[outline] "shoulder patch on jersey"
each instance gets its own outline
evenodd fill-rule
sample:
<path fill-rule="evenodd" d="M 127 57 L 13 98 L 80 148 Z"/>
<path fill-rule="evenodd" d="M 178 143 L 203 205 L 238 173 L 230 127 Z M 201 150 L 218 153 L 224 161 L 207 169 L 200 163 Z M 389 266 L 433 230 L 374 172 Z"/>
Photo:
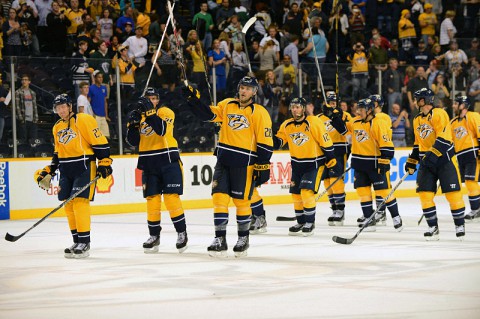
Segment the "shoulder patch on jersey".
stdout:
<path fill-rule="evenodd" d="M 227 116 L 229 120 L 228 125 L 232 130 L 236 131 L 248 128 L 250 125 L 247 118 L 245 116 L 236 114 L 228 114 Z"/>
<path fill-rule="evenodd" d="M 425 123 L 420 125 L 416 128 L 417 133 L 418 131 L 419 136 L 421 139 L 425 139 L 433 132 L 433 128 L 429 125 Z"/>
<path fill-rule="evenodd" d="M 76 132 L 74 131 L 70 128 L 66 128 L 57 132 L 58 140 L 59 138 L 59 143 L 66 145 L 67 144 L 74 138 L 77 136 Z"/>
<path fill-rule="evenodd" d="M 358 142 L 363 142 L 368 140 L 370 138 L 365 130 L 354 130 L 354 133 L 355 137 Z"/>
<path fill-rule="evenodd" d="M 335 129 L 331 123 L 331 120 L 330 119 L 324 122 L 327 132 L 331 132 L 335 130 Z"/>
<path fill-rule="evenodd" d="M 154 131 L 152 127 L 145 122 L 142 122 L 141 125 L 140 130 L 140 134 L 147 136 L 150 136 L 154 134 Z"/>
<path fill-rule="evenodd" d="M 290 137 L 295 145 L 300 146 L 306 143 L 309 139 L 309 137 L 305 134 L 301 132 L 295 132 L 297 133 L 293 133 L 289 134 Z"/>
<path fill-rule="evenodd" d="M 467 130 L 462 126 L 461 126 L 454 128 L 454 131 L 456 139 L 460 139 L 468 134 Z"/>

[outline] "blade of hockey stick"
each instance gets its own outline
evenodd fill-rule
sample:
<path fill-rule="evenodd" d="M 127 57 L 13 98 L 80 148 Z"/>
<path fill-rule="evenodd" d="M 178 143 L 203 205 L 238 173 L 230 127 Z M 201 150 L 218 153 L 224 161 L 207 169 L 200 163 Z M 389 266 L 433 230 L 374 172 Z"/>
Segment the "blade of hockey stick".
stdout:
<path fill-rule="evenodd" d="M 296 217 L 279 216 L 278 216 L 276 217 L 276 221 L 295 221 L 296 219 Z"/>
<path fill-rule="evenodd" d="M 335 242 L 341 244 L 349 245 L 353 243 L 353 242 L 359 235 L 375 217 L 375 215 L 382 207 L 393 194 L 395 191 L 409 175 L 407 172 L 401 179 L 392 189 L 390 193 L 385 197 L 383 201 L 372 214 L 364 223 L 363 225 L 352 238 L 348 239 L 337 236 L 333 236 L 332 239 Z"/>
<path fill-rule="evenodd" d="M 246 22 L 246 23 L 244 27 L 242 29 L 242 33 L 245 34 L 246 34 L 246 33 L 251 26 L 256 22 L 257 18 L 255 16 L 251 18 Z"/>
<path fill-rule="evenodd" d="M 96 176 L 95 178 L 76 192 L 72 195 L 66 200 L 64 201 L 57 207 L 38 221 L 31 227 L 21 234 L 16 236 L 12 235 L 7 232 L 4 239 L 10 242 L 14 242 L 21 238 L 27 233 L 41 223 L 51 215 L 53 214 L 65 205 L 72 200 L 98 180 L 101 176 Z"/>

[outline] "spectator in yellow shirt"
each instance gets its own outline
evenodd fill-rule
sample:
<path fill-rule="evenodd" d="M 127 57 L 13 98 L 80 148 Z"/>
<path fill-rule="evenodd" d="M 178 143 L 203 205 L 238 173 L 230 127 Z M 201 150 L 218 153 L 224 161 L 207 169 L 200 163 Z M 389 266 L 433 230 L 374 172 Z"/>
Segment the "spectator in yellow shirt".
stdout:
<path fill-rule="evenodd" d="M 419 20 L 419 24 L 421 28 L 421 33 L 422 37 L 426 44 L 427 42 L 428 44 L 428 36 L 434 36 L 435 34 L 435 29 L 438 22 L 436 15 L 432 12 L 433 5 L 430 3 L 426 3 L 424 6 L 424 12 L 420 14 L 418 20 Z"/>

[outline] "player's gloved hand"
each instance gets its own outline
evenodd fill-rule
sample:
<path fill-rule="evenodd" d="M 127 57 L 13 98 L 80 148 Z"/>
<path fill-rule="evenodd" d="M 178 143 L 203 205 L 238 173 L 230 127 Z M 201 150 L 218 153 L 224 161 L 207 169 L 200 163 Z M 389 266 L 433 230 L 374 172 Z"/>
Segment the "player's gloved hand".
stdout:
<path fill-rule="evenodd" d="M 185 98 L 190 101 L 191 100 L 200 99 L 200 92 L 196 89 L 194 88 L 190 85 L 186 86 L 183 86 L 182 89 L 182 93 Z"/>
<path fill-rule="evenodd" d="M 148 117 L 151 116 L 152 116 L 156 114 L 156 109 L 152 102 L 147 98 L 145 97 L 140 97 L 138 102 L 137 105 L 139 111 L 146 114 L 144 115 Z"/>
<path fill-rule="evenodd" d="M 254 164 L 253 179 L 255 183 L 255 186 L 259 186 L 265 183 L 269 180 L 270 176 L 270 163 L 256 163 L 258 164 Z"/>
<path fill-rule="evenodd" d="M 390 161 L 389 159 L 379 158 L 377 164 L 378 174 L 383 174 L 387 173 L 390 169 Z"/>
<path fill-rule="evenodd" d="M 128 118 L 127 127 L 131 127 L 138 128 L 140 124 L 141 120 L 141 114 L 138 110 L 134 110 L 130 112 Z"/>
<path fill-rule="evenodd" d="M 341 169 L 338 164 L 336 159 L 334 158 L 330 159 L 325 165 L 328 169 L 329 171 L 329 175 L 333 176 L 337 176 Z"/>
<path fill-rule="evenodd" d="M 342 110 L 339 108 L 334 108 L 332 114 L 331 119 L 332 117 L 332 120 L 337 118 L 342 119 L 343 117 L 343 110 Z"/>
<path fill-rule="evenodd" d="M 52 177 L 55 176 L 55 172 L 52 167 L 52 166 L 49 165 L 42 169 L 37 170 L 34 174 L 34 180 L 35 180 L 41 189 L 48 190 L 50 187 L 50 185 Z"/>
<path fill-rule="evenodd" d="M 413 175 L 416 172 L 417 168 L 418 160 L 416 160 L 412 158 L 409 157 L 406 162 L 405 167 L 405 173 L 406 171 L 409 175 Z"/>
<path fill-rule="evenodd" d="M 98 175 L 99 175 L 104 179 L 111 175 L 113 171 L 111 165 L 113 161 L 111 158 L 103 158 L 98 161 L 97 174 Z"/>
<path fill-rule="evenodd" d="M 432 147 L 431 151 L 426 152 L 425 155 L 422 160 L 422 164 L 426 167 L 435 167 L 441 154 L 437 149 L 433 148 Z"/>

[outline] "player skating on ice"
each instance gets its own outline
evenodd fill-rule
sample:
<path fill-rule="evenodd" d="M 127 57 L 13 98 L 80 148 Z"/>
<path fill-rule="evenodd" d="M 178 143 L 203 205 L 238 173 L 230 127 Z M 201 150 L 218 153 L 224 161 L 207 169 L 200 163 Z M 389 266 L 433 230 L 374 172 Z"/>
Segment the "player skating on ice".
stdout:
<path fill-rule="evenodd" d="M 415 104 L 419 111 L 413 122 L 413 127 L 415 138 L 414 146 L 405 166 L 405 171 L 413 175 L 420 163 L 416 180 L 417 186 L 416 191 L 419 195 L 421 201 L 423 213 L 429 227 L 424 236 L 427 241 L 439 239 L 439 230 L 434 197 L 437 190 L 437 181 L 439 180 L 442 191 L 449 203 L 456 230 L 456 236 L 462 240 L 465 234 L 464 219 L 465 206 L 461 194 L 461 183 L 457 160 L 453 143 L 452 129 L 448 115 L 443 109 L 434 107 L 434 93 L 430 89 L 424 88 L 414 92 Z"/>
<path fill-rule="evenodd" d="M 383 200 L 389 194 L 392 187 L 390 181 L 390 161 L 394 155 L 394 148 L 393 143 L 390 137 L 389 128 L 384 121 L 376 117 L 374 109 L 375 107 L 373 100 L 367 98 L 359 101 L 357 114 L 360 115 L 345 124 L 352 135 L 352 145 L 351 166 L 355 171 L 354 178 L 354 186 L 360 199 L 363 215 L 357 221 L 360 228 L 364 223 L 373 213 L 372 190 L 372 186 L 377 196 Z M 403 228 L 402 220 L 399 214 L 398 205 L 395 197 L 391 196 L 385 204 L 389 209 L 392 216 L 394 227 L 397 231 L 401 231 Z M 374 218 L 364 231 L 376 231 L 376 223 Z"/>
<path fill-rule="evenodd" d="M 137 167 L 142 173 L 143 196 L 147 202 L 147 222 L 150 236 L 143 245 L 145 254 L 158 252 L 160 242 L 161 224 L 161 206 L 162 194 L 164 202 L 177 233 L 176 247 L 181 254 L 187 247 L 188 238 L 187 236 L 185 216 L 181 201 L 179 196 L 183 194 L 183 167 L 180 157 L 177 142 L 173 135 L 175 116 L 174 112 L 166 106 L 160 104 L 159 94 L 156 89 L 148 87 L 145 92 L 145 97 L 140 97 L 136 109 L 130 112 L 127 127 L 127 141 L 130 145 L 139 147 L 139 155 Z"/>
<path fill-rule="evenodd" d="M 228 249 L 226 238 L 228 219 L 228 204 L 232 198 L 236 208 L 238 240 L 233 249 L 236 257 L 246 256 L 249 245 L 249 232 L 251 217 L 251 200 L 253 189 L 268 181 L 270 176 L 270 160 L 273 148 L 272 131 L 272 122 L 266 109 L 254 101 L 258 88 L 258 83 L 256 79 L 249 76 L 244 76 L 237 86 L 238 98 L 228 98 L 219 102 L 217 106 L 210 106 L 203 104 L 200 100 L 200 94 L 197 90 L 190 86 L 183 88 L 183 93 L 193 113 L 202 120 L 221 123 L 218 143 L 214 153 L 217 157 L 212 184 L 212 195 L 214 211 L 215 239 L 207 249 L 210 256 L 218 256 L 225 257 Z"/>
<path fill-rule="evenodd" d="M 347 131 L 345 125 L 341 124 L 338 131 L 336 121 L 333 121 L 334 117 L 339 117 L 334 120 L 341 120 L 344 124 L 352 119 L 351 115 L 348 112 L 338 113 L 337 98 L 335 92 L 326 92 L 326 104 L 323 105 L 322 112 L 318 116 L 325 125 L 333 144 L 335 156 L 337 160 L 337 168 L 333 170 L 324 170 L 322 178 L 323 179 L 325 188 L 327 188 L 338 178 L 345 172 L 349 149 L 349 145 L 347 139 Z M 328 196 L 332 211 L 332 215 L 328 219 L 329 226 L 339 226 L 343 225 L 345 208 L 345 184 L 343 179 L 339 179 L 328 192 Z"/>
<path fill-rule="evenodd" d="M 291 157 L 292 175 L 290 189 L 292 196 L 297 222 L 297 224 L 289 228 L 289 235 L 298 235 L 309 236 L 313 235 L 315 226 L 316 201 L 315 196 L 320 185 L 322 175 L 325 168 L 332 170 L 337 169 L 337 163 L 334 152 L 333 145 L 324 123 L 318 117 L 311 115 L 306 116 L 306 101 L 302 98 L 294 98 L 290 103 L 289 108 L 293 118 L 287 120 L 282 123 L 274 139 L 276 150 L 287 143 Z M 332 174 L 338 174 L 335 170 Z"/>
<path fill-rule="evenodd" d="M 90 115 L 84 113 L 74 114 L 72 107 L 72 99 L 66 94 L 62 94 L 55 97 L 53 104 L 54 111 L 61 118 L 55 124 L 52 131 L 54 139 L 54 153 L 51 164 L 42 169 L 35 172 L 35 179 L 41 188 L 49 190 L 52 177 L 58 168 L 60 174 L 58 199 L 63 202 L 79 189 L 86 185 L 98 175 L 105 179 L 112 174 L 110 151 L 107 139 L 101 132 L 95 119 Z M 93 199 L 95 190 L 95 182 L 93 184 L 64 206 L 74 244 L 70 247 L 65 249 L 64 254 L 65 258 L 84 258 L 89 256 L 90 244 L 90 230 L 91 220 L 90 203 Z M 96 162 L 98 158 L 98 168 Z"/>
<path fill-rule="evenodd" d="M 473 111 L 474 106 L 467 96 L 460 96 L 455 99 L 453 107 L 456 117 L 451 121 L 452 129 L 452 133 L 455 150 L 459 166 L 461 178 L 467 187 L 471 211 L 465 215 L 465 220 L 469 221 L 480 218 L 480 188 L 479 184 L 480 178 L 480 151 L 479 147 L 480 143 L 480 114 Z"/>

